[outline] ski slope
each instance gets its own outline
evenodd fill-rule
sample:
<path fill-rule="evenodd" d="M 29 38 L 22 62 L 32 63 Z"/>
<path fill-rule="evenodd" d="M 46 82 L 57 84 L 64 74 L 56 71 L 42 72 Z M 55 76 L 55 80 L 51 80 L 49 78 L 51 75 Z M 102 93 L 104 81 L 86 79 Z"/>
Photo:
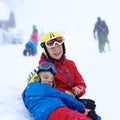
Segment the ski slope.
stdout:
<path fill-rule="evenodd" d="M 106 50 L 106 53 L 100 54 L 98 52 L 94 43 L 93 42 L 93 47 L 89 46 L 90 47 L 81 47 L 80 49 L 79 44 L 76 48 L 75 46 L 76 50 L 71 50 L 74 48 L 70 48 L 69 44 L 66 43 L 68 48 L 67 51 L 71 51 L 70 53 L 68 52 L 67 55 L 69 59 L 73 59 L 75 62 L 87 85 L 87 92 L 85 96 L 83 97 L 86 97 L 91 98 L 96 100 L 97 108 L 97 112 L 102 116 L 103 120 L 106 119 L 117 119 L 119 114 L 119 110 L 120 104 L 118 104 L 120 99 L 118 91 L 120 91 L 119 84 L 120 77 L 119 74 L 120 69 L 120 65 L 119 61 L 120 61 L 119 51 L 113 48 L 113 46 L 110 52 Z M 40 46 L 38 47 L 39 51 L 38 55 L 34 57 L 25 57 L 21 54 L 24 48 L 24 44 L 18 45 L 13 45 L 9 44 L 11 45 L 6 45 L 0 46 L 0 53 L 1 57 L 0 62 L 0 73 L 1 77 L 0 82 L 0 107 L 0 118 L 3 120 L 22 120 L 22 119 L 26 120 L 30 120 L 31 118 L 28 112 L 24 106 L 21 97 L 22 92 L 25 87 L 27 83 L 27 76 L 32 68 L 38 64 L 40 53 L 41 55 L 41 50 Z"/>

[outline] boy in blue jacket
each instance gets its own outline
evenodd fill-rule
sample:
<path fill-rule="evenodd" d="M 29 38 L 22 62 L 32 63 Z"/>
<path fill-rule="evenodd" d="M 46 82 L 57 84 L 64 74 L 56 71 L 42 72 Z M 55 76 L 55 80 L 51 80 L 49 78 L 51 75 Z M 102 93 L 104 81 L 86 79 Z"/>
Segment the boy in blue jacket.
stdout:
<path fill-rule="evenodd" d="M 29 76 L 29 82 L 22 94 L 23 101 L 27 109 L 32 113 L 35 120 L 94 120 L 93 118 L 91 119 L 89 115 L 90 110 L 89 109 L 85 109 L 85 106 L 79 101 L 70 95 L 64 92 L 62 92 L 54 88 L 55 87 L 54 78 L 56 72 L 54 64 L 48 62 L 44 62 L 41 64 L 35 69 L 31 72 L 31 76 Z"/>

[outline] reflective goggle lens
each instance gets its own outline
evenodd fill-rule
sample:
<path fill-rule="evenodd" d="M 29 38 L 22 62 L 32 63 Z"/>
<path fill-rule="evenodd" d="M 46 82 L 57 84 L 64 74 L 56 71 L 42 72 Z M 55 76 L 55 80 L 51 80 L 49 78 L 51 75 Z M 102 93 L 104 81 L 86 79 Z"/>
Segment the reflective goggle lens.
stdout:
<path fill-rule="evenodd" d="M 40 64 L 39 69 L 40 71 L 44 71 L 51 70 L 51 71 L 55 76 L 56 72 L 54 64 L 47 62 L 43 62 L 45 63 Z"/>
<path fill-rule="evenodd" d="M 51 39 L 45 42 L 45 44 L 48 48 L 55 47 L 56 42 L 59 46 L 60 45 L 64 42 L 64 39 L 61 37 L 57 37 L 53 39 Z"/>

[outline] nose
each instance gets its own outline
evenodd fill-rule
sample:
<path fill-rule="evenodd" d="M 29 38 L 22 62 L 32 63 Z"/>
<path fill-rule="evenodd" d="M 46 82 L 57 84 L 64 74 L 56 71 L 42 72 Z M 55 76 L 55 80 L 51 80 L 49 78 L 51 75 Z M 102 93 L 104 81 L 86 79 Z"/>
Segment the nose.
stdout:
<path fill-rule="evenodd" d="M 45 81 L 47 82 L 52 82 L 53 80 L 52 79 L 48 79 L 48 80 Z"/>

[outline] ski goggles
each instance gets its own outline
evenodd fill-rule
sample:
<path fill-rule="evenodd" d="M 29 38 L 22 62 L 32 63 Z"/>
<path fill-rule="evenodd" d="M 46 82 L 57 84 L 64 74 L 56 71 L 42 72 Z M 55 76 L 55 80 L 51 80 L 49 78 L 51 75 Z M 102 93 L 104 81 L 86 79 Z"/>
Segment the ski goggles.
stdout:
<path fill-rule="evenodd" d="M 55 75 L 56 74 L 55 65 L 49 62 L 44 62 L 40 64 L 39 67 L 39 71 L 49 71 L 49 70 Z"/>
<path fill-rule="evenodd" d="M 49 48 L 55 47 L 56 44 L 60 45 L 64 42 L 64 38 L 62 37 L 58 37 L 50 39 L 45 42 L 46 47 Z"/>

